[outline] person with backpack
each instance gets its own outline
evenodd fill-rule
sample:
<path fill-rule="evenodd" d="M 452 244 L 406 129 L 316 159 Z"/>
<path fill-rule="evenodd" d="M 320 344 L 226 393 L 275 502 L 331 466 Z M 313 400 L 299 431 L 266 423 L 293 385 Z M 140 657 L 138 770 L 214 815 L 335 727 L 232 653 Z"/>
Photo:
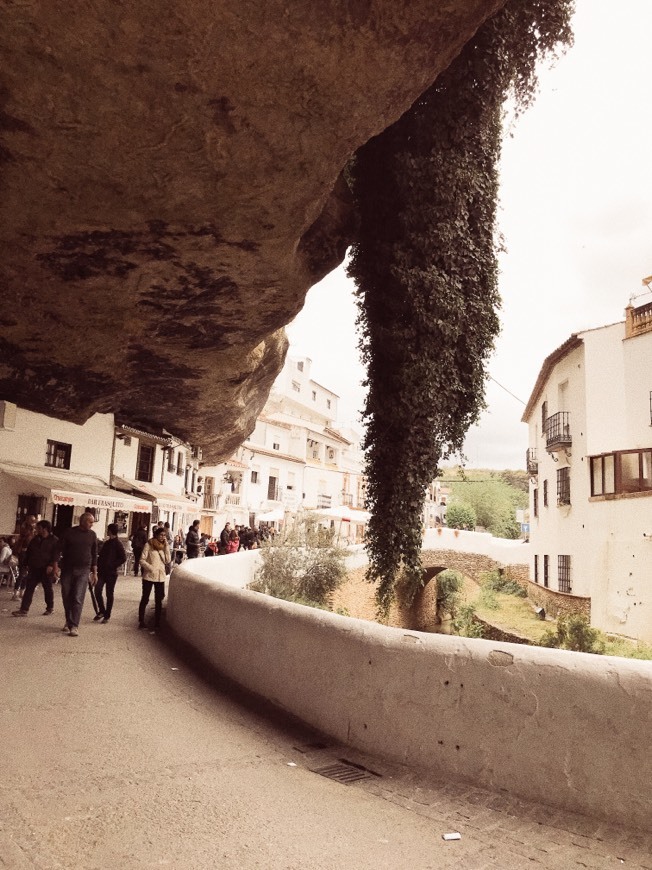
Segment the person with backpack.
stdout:
<path fill-rule="evenodd" d="M 141 524 L 136 532 L 134 532 L 131 538 L 131 541 L 133 553 L 133 570 L 134 576 L 138 576 L 140 572 L 140 565 L 139 565 L 141 556 L 148 539 L 147 530 L 145 526 Z"/>
<path fill-rule="evenodd" d="M 98 581 L 95 587 L 95 593 L 98 606 L 98 614 L 94 617 L 94 621 L 99 621 L 103 624 L 107 624 L 110 619 L 114 601 L 114 591 L 118 575 L 118 569 L 126 562 L 126 555 L 124 547 L 118 537 L 118 526 L 114 522 L 107 526 L 108 537 L 101 546 L 98 557 Z M 103 592 L 106 588 L 106 607 L 104 603 Z"/>

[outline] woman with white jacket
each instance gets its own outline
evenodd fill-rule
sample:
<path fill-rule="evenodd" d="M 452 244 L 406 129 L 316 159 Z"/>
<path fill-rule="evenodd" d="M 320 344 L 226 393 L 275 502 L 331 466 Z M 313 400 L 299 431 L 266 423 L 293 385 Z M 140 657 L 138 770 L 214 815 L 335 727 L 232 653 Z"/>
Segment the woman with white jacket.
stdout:
<path fill-rule="evenodd" d="M 162 527 L 155 530 L 153 537 L 147 541 L 141 555 L 140 564 L 142 571 L 142 595 L 139 607 L 139 629 L 146 628 L 145 619 L 145 612 L 153 587 L 155 600 L 155 614 L 154 629 L 157 630 L 160 626 L 162 605 L 165 595 L 165 582 L 171 559 L 170 552 L 165 529 Z"/>

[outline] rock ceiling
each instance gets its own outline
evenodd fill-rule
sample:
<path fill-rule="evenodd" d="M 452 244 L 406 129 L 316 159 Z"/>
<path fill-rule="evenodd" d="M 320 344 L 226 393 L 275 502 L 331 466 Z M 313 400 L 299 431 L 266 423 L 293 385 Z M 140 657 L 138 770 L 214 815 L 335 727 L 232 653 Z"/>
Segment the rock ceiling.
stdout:
<path fill-rule="evenodd" d="M 351 212 L 341 171 L 356 149 L 399 117 L 447 64 L 501 0 L 232 0 L 139 1 L 77 0 L 69 4 L 3 0 L 2 67 L 0 74 L 0 225 L 2 306 L 0 310 L 0 397 L 33 410 L 83 423 L 93 412 L 112 412 L 142 424 L 166 428 L 204 447 L 205 458 L 223 459 L 249 434 L 284 358 L 287 344 L 283 328 L 301 309 L 308 289 L 341 261 L 352 234 Z"/>

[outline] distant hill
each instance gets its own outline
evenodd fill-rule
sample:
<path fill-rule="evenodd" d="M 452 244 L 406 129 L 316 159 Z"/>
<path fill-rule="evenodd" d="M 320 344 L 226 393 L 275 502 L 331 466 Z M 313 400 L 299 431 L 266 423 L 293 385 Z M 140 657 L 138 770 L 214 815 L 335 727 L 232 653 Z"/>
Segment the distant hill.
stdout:
<path fill-rule="evenodd" d="M 467 469 L 458 466 L 450 466 L 441 468 L 439 479 L 442 483 L 452 484 L 464 481 L 469 482 L 484 482 L 490 480 L 502 480 L 525 493 L 529 493 L 529 475 L 525 470 Z"/>

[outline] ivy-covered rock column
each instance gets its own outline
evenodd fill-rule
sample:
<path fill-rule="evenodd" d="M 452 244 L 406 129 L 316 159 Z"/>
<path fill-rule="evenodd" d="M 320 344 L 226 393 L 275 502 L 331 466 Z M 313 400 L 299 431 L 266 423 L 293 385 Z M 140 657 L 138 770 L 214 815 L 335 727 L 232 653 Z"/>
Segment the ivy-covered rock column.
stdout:
<path fill-rule="evenodd" d="M 440 460 L 461 449 L 466 432 L 483 409 L 486 366 L 499 328 L 496 217 L 503 106 L 508 95 L 513 93 L 518 108 L 526 107 L 536 90 L 536 63 L 547 55 L 554 55 L 571 42 L 572 0 L 510 0 L 503 10 L 487 21 L 450 67 L 398 122 L 358 151 L 350 172 L 361 225 L 349 269 L 358 286 L 360 345 L 369 390 L 365 408 L 368 496 L 372 517 L 368 526 L 369 580 L 376 582 L 379 611 L 388 612 L 398 577 L 415 592 L 421 585 L 421 513 L 425 488 L 436 475 Z"/>

